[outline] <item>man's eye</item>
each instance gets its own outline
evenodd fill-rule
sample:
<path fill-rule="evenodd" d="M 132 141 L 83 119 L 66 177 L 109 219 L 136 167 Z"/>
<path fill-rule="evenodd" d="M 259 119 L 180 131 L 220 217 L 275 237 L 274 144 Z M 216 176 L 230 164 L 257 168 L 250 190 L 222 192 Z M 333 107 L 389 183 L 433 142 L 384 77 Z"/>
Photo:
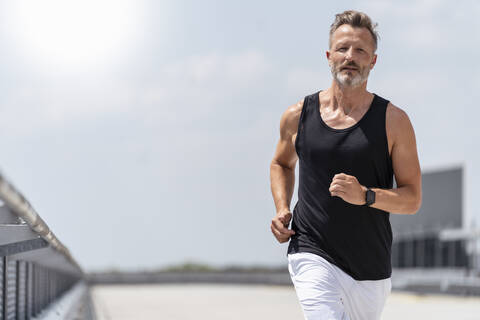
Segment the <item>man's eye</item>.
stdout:
<path fill-rule="evenodd" d="M 342 47 L 337 50 L 339 51 L 345 51 L 348 49 L 346 47 Z"/>

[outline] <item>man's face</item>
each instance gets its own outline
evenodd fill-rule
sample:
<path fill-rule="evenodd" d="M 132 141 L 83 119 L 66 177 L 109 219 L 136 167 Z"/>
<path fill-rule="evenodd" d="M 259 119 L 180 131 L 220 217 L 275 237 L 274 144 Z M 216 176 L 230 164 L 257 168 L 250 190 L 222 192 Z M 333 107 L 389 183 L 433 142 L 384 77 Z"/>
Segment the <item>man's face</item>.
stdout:
<path fill-rule="evenodd" d="M 327 51 L 327 56 L 333 77 L 341 86 L 355 87 L 364 83 L 368 78 L 369 73 L 376 61 L 375 46 L 373 38 L 367 28 L 355 28 L 346 24 L 339 27 L 333 34 L 331 38 L 331 46 L 329 51 Z"/>

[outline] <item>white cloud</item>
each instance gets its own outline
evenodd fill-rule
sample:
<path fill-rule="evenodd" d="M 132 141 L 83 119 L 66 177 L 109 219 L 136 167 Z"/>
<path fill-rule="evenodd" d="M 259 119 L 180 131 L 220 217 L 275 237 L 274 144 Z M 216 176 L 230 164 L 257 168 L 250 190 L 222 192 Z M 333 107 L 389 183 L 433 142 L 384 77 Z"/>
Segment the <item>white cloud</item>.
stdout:
<path fill-rule="evenodd" d="M 82 81 L 61 81 L 53 83 L 28 83 L 17 86 L 3 96 L 0 109 L 2 116 L 0 120 L 0 128 L 12 134 L 22 135 L 41 128 L 61 127 L 86 117 L 93 117 L 109 113 L 126 112 L 131 106 L 133 91 L 119 83 L 91 81 L 84 80 Z"/>
<path fill-rule="evenodd" d="M 66 126 L 70 123 L 85 119 L 94 118 L 116 114 L 131 114 L 149 121 L 157 122 L 159 117 L 165 122 L 174 121 L 177 116 L 188 112 L 189 118 L 206 115 L 217 109 L 225 107 L 225 103 L 242 99 L 242 97 L 260 92 L 255 85 L 264 82 L 271 68 L 271 64 L 263 53 L 255 50 L 246 50 L 237 54 L 227 54 L 213 53 L 188 57 L 166 65 L 156 72 L 151 82 L 143 84 L 123 79 L 100 77 L 94 74 L 86 73 L 80 77 L 67 79 L 59 77 L 37 82 L 29 81 L 15 87 L 4 95 L 0 110 L 2 114 L 0 126 L 3 130 L 20 134 L 28 133 L 39 128 Z"/>
<path fill-rule="evenodd" d="M 141 98 L 143 104 L 158 107 L 165 111 L 178 103 L 195 105 L 190 111 L 200 113 L 209 112 L 220 107 L 218 104 L 225 101 L 232 100 L 255 89 L 254 85 L 264 81 L 272 67 L 266 56 L 261 51 L 249 50 L 238 54 L 228 55 L 216 53 L 194 56 L 169 64 L 160 70 L 156 81 L 144 89 L 144 94 Z"/>

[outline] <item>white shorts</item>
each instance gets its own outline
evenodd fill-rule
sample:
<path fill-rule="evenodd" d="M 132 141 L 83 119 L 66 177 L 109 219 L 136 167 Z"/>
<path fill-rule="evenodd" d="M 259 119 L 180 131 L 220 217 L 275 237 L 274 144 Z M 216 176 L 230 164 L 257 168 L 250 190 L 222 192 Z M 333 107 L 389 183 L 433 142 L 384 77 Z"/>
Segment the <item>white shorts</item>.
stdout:
<path fill-rule="evenodd" d="M 288 269 L 306 320 L 379 320 L 387 298 L 391 291 L 391 279 L 373 280 L 356 280 L 336 266 L 318 255 L 311 253 L 302 252 L 300 253 L 288 254 Z"/>

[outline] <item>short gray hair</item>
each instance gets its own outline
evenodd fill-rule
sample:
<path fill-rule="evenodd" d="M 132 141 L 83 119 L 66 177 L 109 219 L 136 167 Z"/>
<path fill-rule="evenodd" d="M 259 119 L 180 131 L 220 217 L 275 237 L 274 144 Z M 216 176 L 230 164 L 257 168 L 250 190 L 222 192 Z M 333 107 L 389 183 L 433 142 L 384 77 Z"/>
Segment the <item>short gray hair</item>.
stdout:
<path fill-rule="evenodd" d="M 360 28 L 366 28 L 370 33 L 374 41 L 374 52 L 377 48 L 377 44 L 379 36 L 376 30 L 378 23 L 373 23 L 370 17 L 365 13 L 353 10 L 348 10 L 341 13 L 335 15 L 335 21 L 331 24 L 329 38 L 329 47 L 331 47 L 331 41 L 333 33 L 342 25 L 347 24 L 353 27 Z"/>

